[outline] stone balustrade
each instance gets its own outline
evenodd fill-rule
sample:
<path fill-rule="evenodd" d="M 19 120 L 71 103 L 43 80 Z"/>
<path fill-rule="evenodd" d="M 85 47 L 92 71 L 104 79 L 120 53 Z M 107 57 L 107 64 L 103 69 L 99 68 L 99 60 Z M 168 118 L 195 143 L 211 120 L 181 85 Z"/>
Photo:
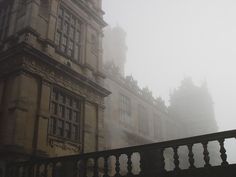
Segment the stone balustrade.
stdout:
<path fill-rule="evenodd" d="M 236 176 L 236 165 L 230 164 L 227 160 L 227 154 L 224 141 L 236 137 L 236 130 L 222 132 L 176 140 L 132 147 L 110 150 L 90 153 L 78 155 L 52 158 L 31 160 L 32 161 L 12 163 L 8 165 L 6 177 L 111 177 L 109 176 L 120 177 L 122 176 L 129 177 L 133 176 L 138 177 L 166 177 L 170 176 L 187 177 L 227 177 Z M 208 154 L 211 150 L 209 144 L 212 142 L 217 142 L 219 151 L 218 155 L 221 160 L 218 165 L 211 164 L 211 156 Z M 201 145 L 202 149 L 202 160 L 204 163 L 202 167 L 197 167 L 195 164 L 195 159 L 196 155 L 193 150 L 197 143 Z M 179 152 L 180 147 L 185 147 L 187 151 L 181 151 L 181 155 L 185 154 L 188 159 L 188 167 L 184 169 L 181 168 L 180 151 Z M 167 170 L 167 165 L 166 163 L 168 160 L 165 154 L 166 149 L 171 149 L 173 153 L 168 154 L 170 155 L 174 166 L 171 170 Z"/>

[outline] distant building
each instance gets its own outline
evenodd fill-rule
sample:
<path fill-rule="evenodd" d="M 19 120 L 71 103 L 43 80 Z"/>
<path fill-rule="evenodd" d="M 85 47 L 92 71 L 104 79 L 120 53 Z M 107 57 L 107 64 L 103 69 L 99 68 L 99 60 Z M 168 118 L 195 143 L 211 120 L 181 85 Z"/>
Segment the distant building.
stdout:
<path fill-rule="evenodd" d="M 113 93 L 105 99 L 105 103 L 106 107 L 105 112 L 105 126 L 109 133 L 106 135 L 108 148 L 115 148 L 120 147 L 137 145 L 160 141 L 164 140 L 163 130 L 164 126 L 162 124 L 167 117 L 167 109 L 164 103 L 160 98 L 154 99 L 151 93 L 148 89 L 140 89 L 138 86 L 136 81 L 130 76 L 124 77 L 117 71 L 115 66 L 111 66 L 109 65 L 106 70 L 107 77 L 105 82 L 106 86 Z"/>
<path fill-rule="evenodd" d="M 126 35 L 122 28 L 118 27 L 112 28 L 110 27 L 105 30 L 103 43 L 104 51 L 104 70 L 107 76 L 105 83 L 106 88 L 113 93 L 105 99 L 105 126 L 108 132 L 106 136 L 107 149 L 137 145 L 160 141 L 164 140 L 163 130 L 164 126 L 162 124 L 167 116 L 167 108 L 161 98 L 155 99 L 148 88 L 140 89 L 137 82 L 132 76 L 124 76 L 124 70 L 126 59 L 127 48 L 125 39 Z"/>
<path fill-rule="evenodd" d="M 170 96 L 170 105 L 168 108 L 169 116 L 173 121 L 178 122 L 184 127 L 185 127 L 183 132 L 179 132 L 179 138 L 194 136 L 203 134 L 214 133 L 218 131 L 218 127 L 215 118 L 212 98 L 211 97 L 207 89 L 206 83 L 202 84 L 202 86 L 195 86 L 190 78 L 185 78 L 182 82 L 179 88 L 173 91 L 173 92 Z"/>
<path fill-rule="evenodd" d="M 173 122 L 177 122 L 181 127 L 178 129 L 172 127 L 172 131 L 176 134 L 175 139 L 189 137 L 218 132 L 218 127 L 215 118 L 212 98 L 209 93 L 205 82 L 200 86 L 196 86 L 190 78 L 185 78 L 181 83 L 180 87 L 175 90 L 170 96 L 170 105 L 168 108 L 168 113 L 169 117 Z M 208 144 L 210 151 L 209 151 L 211 159 L 211 163 L 216 165 L 221 163 L 219 151 L 220 151 L 218 142 L 213 142 L 215 143 Z M 195 160 L 195 165 L 199 167 L 204 165 L 203 154 L 203 147 L 200 145 L 195 145 L 193 148 Z M 186 154 L 186 149 L 180 148 L 179 150 L 180 156 L 183 160 L 184 155 L 182 154 Z M 187 164 L 182 166 L 187 166 L 188 162 L 187 158 L 185 156 L 185 164 Z"/>
<path fill-rule="evenodd" d="M 105 117 L 104 117 L 106 133 L 105 139 L 107 148 L 110 149 L 150 143 L 170 140 L 210 133 L 217 132 L 218 128 L 215 120 L 212 100 L 204 84 L 200 87 L 195 86 L 189 79 L 185 79 L 180 87 L 173 92 L 170 96 L 170 105 L 167 109 L 167 107 L 161 98 L 153 98 L 152 93 L 148 88 L 140 89 L 136 80 L 131 76 L 125 76 L 124 70 L 127 48 L 125 42 L 125 37 L 126 35 L 120 27 L 116 27 L 105 30 L 103 46 L 104 48 L 104 70 L 107 76 L 105 83 L 106 88 L 113 93 L 106 98 L 105 99 Z M 188 164 L 187 147 L 182 147 L 178 149 L 179 156 L 180 154 L 181 165 L 184 169 Z M 174 167 L 173 158 L 173 150 L 167 148 L 165 152 L 166 162 L 166 168 L 170 169 Z M 196 152 L 196 165 L 203 165 L 202 152 L 202 147 L 193 146 L 193 151 Z M 209 145 L 213 147 L 213 151 L 210 155 L 214 162 L 218 162 L 216 145 Z M 124 45 L 123 47 L 115 44 Z"/>
<path fill-rule="evenodd" d="M 103 59 L 104 63 L 108 64 L 109 63 L 113 63 L 119 69 L 119 73 L 123 76 L 124 76 L 124 72 L 125 66 L 127 49 L 126 42 L 126 32 L 120 27 L 119 26 L 112 28 L 108 26 L 108 27 L 105 28 L 104 33 L 105 34 L 103 40 Z"/>
<path fill-rule="evenodd" d="M 103 34 L 102 29 L 106 24 L 103 20 L 104 13 L 101 9 L 101 0 L 93 0 L 89 1 L 81 0 L 0 0 L 0 157 L 0 166 L 4 165 L 5 161 L 42 157 L 51 157 L 69 155 L 100 150 L 104 150 L 104 127 L 103 123 L 104 99 L 110 93 L 104 86 L 104 74 L 102 71 L 102 38 Z"/>

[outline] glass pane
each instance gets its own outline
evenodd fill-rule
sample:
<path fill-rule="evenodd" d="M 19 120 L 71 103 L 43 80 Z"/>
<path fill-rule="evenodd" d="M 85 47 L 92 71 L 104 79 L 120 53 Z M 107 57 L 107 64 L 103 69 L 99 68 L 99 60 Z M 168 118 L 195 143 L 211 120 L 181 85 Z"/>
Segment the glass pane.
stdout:
<path fill-rule="evenodd" d="M 59 108 L 58 114 L 62 119 L 64 117 L 64 113 L 65 109 L 63 105 L 60 105 Z"/>
<path fill-rule="evenodd" d="M 71 50 L 73 50 L 73 43 L 70 39 L 68 48 Z"/>
<path fill-rule="evenodd" d="M 67 44 L 67 39 L 64 35 L 62 39 L 62 43 L 65 47 Z"/>
<path fill-rule="evenodd" d="M 70 123 L 66 123 L 65 126 L 66 138 L 71 138 L 71 127 Z"/>
<path fill-rule="evenodd" d="M 49 126 L 49 130 L 50 134 L 53 134 L 53 120 L 55 119 L 51 118 L 50 119 Z"/>
<path fill-rule="evenodd" d="M 57 32 L 55 37 L 55 41 L 56 45 L 59 45 L 60 44 L 60 40 L 61 34 L 58 32 Z"/>
<path fill-rule="evenodd" d="M 59 14 L 58 12 L 59 16 L 61 16 L 63 15 L 63 9 L 61 8 L 59 8 Z"/>
<path fill-rule="evenodd" d="M 64 12 L 64 19 L 69 22 L 70 20 L 70 16 L 65 10 Z"/>
<path fill-rule="evenodd" d="M 73 111 L 73 121 L 78 122 L 78 112 L 77 111 Z"/>
<path fill-rule="evenodd" d="M 67 96 L 66 99 L 66 103 L 67 105 L 71 105 L 71 98 Z"/>
<path fill-rule="evenodd" d="M 64 34 L 67 34 L 68 32 L 68 23 L 64 23 L 63 30 Z"/>
<path fill-rule="evenodd" d="M 57 104 L 55 103 L 51 103 L 51 110 L 50 108 L 51 113 L 56 115 L 57 113 Z"/>
<path fill-rule="evenodd" d="M 53 133 L 55 136 L 56 132 L 56 118 L 53 118 Z"/>
<path fill-rule="evenodd" d="M 64 103 L 65 97 L 64 95 L 60 93 L 59 96 L 59 102 Z"/>
<path fill-rule="evenodd" d="M 75 45 L 74 54 L 74 58 L 77 62 L 79 60 L 79 56 L 77 55 L 79 55 L 79 51 L 77 50 L 79 50 L 78 45 Z"/>
<path fill-rule="evenodd" d="M 52 94 L 52 98 L 53 100 L 57 100 L 58 92 L 54 90 L 53 90 Z"/>
<path fill-rule="evenodd" d="M 72 17 L 71 19 L 71 23 L 74 27 L 75 24 L 75 20 L 76 21 L 74 17 Z"/>
<path fill-rule="evenodd" d="M 62 19 L 59 17 L 57 20 L 57 27 L 60 31 L 62 27 Z"/>
<path fill-rule="evenodd" d="M 77 20 L 76 27 L 77 30 L 80 30 L 81 26 L 80 22 Z"/>
<path fill-rule="evenodd" d="M 64 124 L 62 120 L 58 120 L 57 123 L 57 128 L 58 134 L 59 136 L 63 136 L 63 124 Z"/>
<path fill-rule="evenodd" d="M 79 43 L 80 39 L 80 35 L 79 31 L 76 31 L 75 42 L 78 43 Z"/>
<path fill-rule="evenodd" d="M 79 139 L 78 138 L 78 127 L 75 125 L 73 125 L 72 128 L 72 138 L 75 140 Z"/>
<path fill-rule="evenodd" d="M 70 37 L 70 38 L 74 39 L 74 30 L 75 32 L 74 28 L 71 27 L 70 30 L 70 35 L 69 33 Z"/>
<path fill-rule="evenodd" d="M 66 118 L 67 120 L 71 120 L 71 109 L 67 108 L 66 111 Z"/>

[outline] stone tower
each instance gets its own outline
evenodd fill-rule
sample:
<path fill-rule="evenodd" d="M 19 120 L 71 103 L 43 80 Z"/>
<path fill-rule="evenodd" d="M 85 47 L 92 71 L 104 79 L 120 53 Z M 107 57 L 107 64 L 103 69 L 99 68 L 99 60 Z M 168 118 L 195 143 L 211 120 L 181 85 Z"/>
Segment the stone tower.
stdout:
<path fill-rule="evenodd" d="M 104 148 L 103 143 L 103 121 L 104 99 L 110 92 L 104 88 L 103 83 L 104 79 L 104 75 L 102 71 L 102 29 L 106 24 L 103 20 L 104 13 L 101 9 L 101 0 L 0 0 L 0 154 L 2 161 L 0 159 L 0 165 L 6 160 L 32 158 L 44 156 L 49 157 L 75 154 L 100 150 Z"/>
<path fill-rule="evenodd" d="M 202 86 L 196 86 L 190 78 L 186 78 L 181 82 L 181 86 L 172 93 L 170 97 L 169 115 L 173 121 L 178 123 L 183 127 L 175 132 L 179 136 L 174 138 L 180 138 L 200 135 L 203 134 L 214 133 L 218 131 L 217 123 L 215 119 L 213 103 L 211 96 L 206 86 L 206 83 L 203 83 Z"/>
<path fill-rule="evenodd" d="M 104 32 L 103 45 L 104 54 L 103 56 L 105 65 L 109 65 L 113 64 L 114 65 L 118 68 L 119 72 L 123 77 L 124 75 L 124 71 L 126 59 L 127 50 L 126 39 L 126 34 L 124 30 L 121 27 L 117 26 L 115 27 L 107 27 Z"/>

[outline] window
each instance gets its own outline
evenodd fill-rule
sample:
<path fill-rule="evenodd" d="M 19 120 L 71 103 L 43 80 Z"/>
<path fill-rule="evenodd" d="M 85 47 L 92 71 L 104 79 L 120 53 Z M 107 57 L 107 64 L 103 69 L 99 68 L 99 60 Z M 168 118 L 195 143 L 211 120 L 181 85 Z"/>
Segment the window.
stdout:
<path fill-rule="evenodd" d="M 148 135 L 148 129 L 149 129 L 148 125 L 149 119 L 148 121 L 148 116 L 147 111 L 145 107 L 141 105 L 138 105 L 138 112 L 139 126 L 139 130 L 142 134 L 147 135 Z"/>
<path fill-rule="evenodd" d="M 49 0 L 40 0 L 40 3 L 39 14 L 44 17 L 48 17 L 49 13 Z"/>
<path fill-rule="evenodd" d="M 120 97 L 121 95 L 120 99 L 121 97 L 120 104 L 120 120 L 125 123 L 128 124 L 132 123 L 131 122 L 131 103 L 130 99 L 126 96 L 121 94 Z"/>
<path fill-rule="evenodd" d="M 79 141 L 80 134 L 80 126 L 82 111 L 82 100 L 63 92 L 60 89 L 54 88 L 51 95 L 50 111 L 51 113 L 50 121 L 49 130 L 50 135 L 74 141 Z"/>
<path fill-rule="evenodd" d="M 55 35 L 55 43 L 57 46 L 57 50 L 67 57 L 74 61 L 79 62 L 80 46 L 81 26 L 81 22 L 72 14 L 64 8 L 62 7 L 60 7 L 58 12 L 57 25 L 57 29 Z"/>
<path fill-rule="evenodd" d="M 0 13 L 0 41 L 5 39 L 6 36 L 7 38 L 7 34 L 9 26 L 9 21 L 10 17 L 11 7 L 9 4 L 8 6 L 2 7 L 1 6 Z"/>
<path fill-rule="evenodd" d="M 98 36 L 99 35 L 94 34 L 91 35 L 91 40 L 92 50 L 96 52 L 98 51 L 99 42 L 98 44 L 99 41 Z"/>

